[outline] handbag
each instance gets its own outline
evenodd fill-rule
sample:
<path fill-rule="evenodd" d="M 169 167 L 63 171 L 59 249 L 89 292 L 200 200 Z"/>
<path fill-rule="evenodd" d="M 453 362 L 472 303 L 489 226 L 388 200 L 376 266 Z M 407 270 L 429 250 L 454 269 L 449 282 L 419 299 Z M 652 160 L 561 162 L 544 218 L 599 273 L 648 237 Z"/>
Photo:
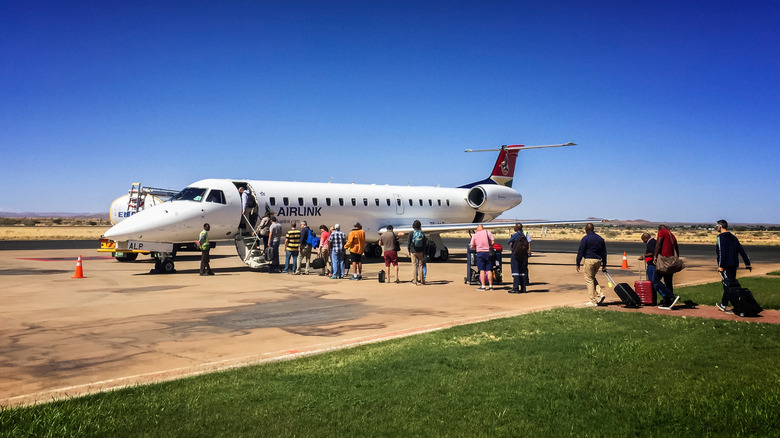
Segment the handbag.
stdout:
<path fill-rule="evenodd" d="M 325 267 L 325 263 L 323 259 L 324 258 L 318 257 L 311 262 L 311 265 L 312 269 L 321 269 Z"/>
<path fill-rule="evenodd" d="M 685 264 L 683 260 L 679 258 L 678 254 L 675 250 L 672 256 L 666 257 L 659 254 L 657 258 L 656 265 L 656 269 L 659 273 L 666 274 L 671 274 L 679 272 L 685 268 Z"/>

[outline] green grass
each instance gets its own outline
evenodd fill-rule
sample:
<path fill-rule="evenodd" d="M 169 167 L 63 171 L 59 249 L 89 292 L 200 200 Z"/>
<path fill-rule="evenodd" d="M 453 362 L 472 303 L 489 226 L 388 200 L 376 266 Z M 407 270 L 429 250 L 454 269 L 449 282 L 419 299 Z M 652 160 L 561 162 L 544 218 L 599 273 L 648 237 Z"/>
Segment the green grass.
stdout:
<path fill-rule="evenodd" d="M 765 309 L 780 309 L 780 278 L 776 278 L 763 276 L 755 276 L 753 277 L 742 277 L 738 278 L 741 285 L 751 290 L 757 302 Z M 702 305 L 713 305 L 721 300 L 723 293 L 723 288 L 720 282 L 704 284 L 675 289 L 675 293 L 681 296 L 681 300 L 689 300 Z"/>
<path fill-rule="evenodd" d="M 775 325 L 582 309 L 559 309 L 486 322 L 286 362 L 274 363 L 24 408 L 0 410 L 0 436 L 28 437 L 65 436 L 179 436 L 183 437 L 300 436 L 713 436 L 725 435 L 780 436 L 780 326 Z"/>

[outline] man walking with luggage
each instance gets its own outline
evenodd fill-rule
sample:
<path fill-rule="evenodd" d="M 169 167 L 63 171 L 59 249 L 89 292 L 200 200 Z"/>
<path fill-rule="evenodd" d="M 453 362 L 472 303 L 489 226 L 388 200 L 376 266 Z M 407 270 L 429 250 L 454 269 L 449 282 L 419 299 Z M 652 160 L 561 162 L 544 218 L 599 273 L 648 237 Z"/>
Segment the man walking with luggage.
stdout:
<path fill-rule="evenodd" d="M 751 263 L 745 251 L 736 236 L 728 231 L 728 222 L 722 219 L 717 222 L 716 228 L 719 233 L 717 238 L 716 249 L 718 271 L 724 275 L 726 280 L 736 281 L 736 273 L 739 266 L 739 258 L 740 254 L 747 270 L 752 271 Z M 729 302 L 729 290 L 724 280 L 724 292 L 721 301 L 716 304 L 719 309 L 725 312 Z"/>
<path fill-rule="evenodd" d="M 674 305 L 679 300 L 679 296 L 674 295 L 674 293 L 661 282 L 659 273 L 657 272 L 655 262 L 656 240 L 648 233 L 643 233 L 641 239 L 646 245 L 646 251 L 644 256 L 639 259 L 646 261 L 646 272 L 647 278 L 652 284 L 654 290 L 662 296 L 662 302 L 658 307 L 662 309 L 671 309 Z"/>
<path fill-rule="evenodd" d="M 586 234 L 581 240 L 576 260 L 576 270 L 580 273 L 580 265 L 584 258 L 584 276 L 586 285 L 591 299 L 584 305 L 592 307 L 597 306 L 603 302 L 605 297 L 598 282 L 595 277 L 600 267 L 606 273 L 607 255 L 605 240 L 594 232 L 594 227 L 592 223 L 587 223 L 585 228 Z"/>

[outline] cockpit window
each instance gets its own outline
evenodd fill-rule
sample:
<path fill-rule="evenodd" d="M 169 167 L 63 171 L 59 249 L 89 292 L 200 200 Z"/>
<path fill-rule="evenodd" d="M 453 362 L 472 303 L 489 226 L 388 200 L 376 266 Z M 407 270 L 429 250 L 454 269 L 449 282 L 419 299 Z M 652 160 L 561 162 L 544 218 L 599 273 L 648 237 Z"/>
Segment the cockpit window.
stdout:
<path fill-rule="evenodd" d="M 208 195 L 206 199 L 206 202 L 213 202 L 215 203 L 226 204 L 224 193 L 220 190 L 211 190 Z"/>
<path fill-rule="evenodd" d="M 171 200 L 179 200 L 190 201 L 201 202 L 206 192 L 206 189 L 202 188 L 188 187 L 183 190 L 175 195 Z"/>

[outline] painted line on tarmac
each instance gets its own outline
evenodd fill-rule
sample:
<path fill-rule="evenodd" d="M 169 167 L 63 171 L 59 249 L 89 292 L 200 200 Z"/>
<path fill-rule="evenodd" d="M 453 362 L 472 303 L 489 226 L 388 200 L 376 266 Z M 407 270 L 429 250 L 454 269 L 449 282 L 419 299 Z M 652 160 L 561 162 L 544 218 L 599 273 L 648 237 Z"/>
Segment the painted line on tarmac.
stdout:
<path fill-rule="evenodd" d="M 37 261 L 47 262 L 58 261 L 77 261 L 79 257 L 56 257 L 52 258 L 17 258 L 18 260 Z M 107 256 L 90 256 L 86 257 L 81 257 L 83 261 L 96 260 L 100 260 L 113 259 L 113 257 Z"/>

